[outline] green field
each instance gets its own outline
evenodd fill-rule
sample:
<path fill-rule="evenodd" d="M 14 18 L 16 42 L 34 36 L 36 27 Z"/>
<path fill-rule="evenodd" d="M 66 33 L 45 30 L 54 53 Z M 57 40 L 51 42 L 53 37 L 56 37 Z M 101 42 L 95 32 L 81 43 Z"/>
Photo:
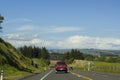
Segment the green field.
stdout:
<path fill-rule="evenodd" d="M 120 73 L 120 63 L 114 63 L 100 62 L 94 62 L 95 66 L 91 67 L 91 70 L 94 71 L 98 71 L 107 72 L 116 73 Z"/>
<path fill-rule="evenodd" d="M 120 73 L 120 63 L 111 63 L 103 62 L 95 61 L 84 61 L 80 60 L 76 60 L 73 62 L 74 63 L 68 66 L 72 66 L 77 69 L 87 70 L 99 72 L 103 72 L 114 73 Z M 89 63 L 89 62 L 90 62 L 90 66 Z"/>

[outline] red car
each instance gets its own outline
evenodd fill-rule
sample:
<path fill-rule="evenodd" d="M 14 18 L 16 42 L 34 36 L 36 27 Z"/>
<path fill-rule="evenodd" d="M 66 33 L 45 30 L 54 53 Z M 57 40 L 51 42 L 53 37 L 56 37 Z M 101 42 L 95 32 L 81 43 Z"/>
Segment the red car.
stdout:
<path fill-rule="evenodd" d="M 60 61 L 56 63 L 55 68 L 56 73 L 62 71 L 64 71 L 66 74 L 68 72 L 68 68 L 66 63 L 62 61 Z"/>

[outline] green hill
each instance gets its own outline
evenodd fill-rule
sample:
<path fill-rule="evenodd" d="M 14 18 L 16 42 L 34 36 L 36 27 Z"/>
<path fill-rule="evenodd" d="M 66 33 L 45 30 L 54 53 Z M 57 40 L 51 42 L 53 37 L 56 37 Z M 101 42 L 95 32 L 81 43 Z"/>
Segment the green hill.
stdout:
<path fill-rule="evenodd" d="M 38 65 L 37 67 L 34 65 L 39 64 L 40 64 L 40 61 L 43 61 L 38 59 L 37 62 L 35 59 L 31 59 L 26 57 L 22 54 L 21 53 L 20 51 L 19 51 L 15 48 L 9 43 L 4 41 L 4 40 L 0 38 L 0 70 L 3 69 L 4 71 L 4 76 L 6 77 L 20 75 L 18 74 L 22 75 L 20 74 L 25 75 L 22 73 L 29 73 L 33 72 L 38 71 L 42 68 L 40 66 L 42 65 Z"/>

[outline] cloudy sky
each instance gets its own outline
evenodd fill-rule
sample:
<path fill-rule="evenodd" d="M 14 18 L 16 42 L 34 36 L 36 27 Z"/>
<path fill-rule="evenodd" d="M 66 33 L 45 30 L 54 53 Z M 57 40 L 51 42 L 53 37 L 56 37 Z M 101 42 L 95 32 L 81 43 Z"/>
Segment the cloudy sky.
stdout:
<path fill-rule="evenodd" d="M 16 47 L 27 45 L 32 45 L 41 47 L 44 46 L 48 48 L 57 49 L 55 48 L 60 49 L 83 48 L 87 49 L 91 48 L 100 49 L 115 49 L 119 50 L 120 48 L 120 0 L 0 0 L 0 13 L 5 19 L 3 23 L 1 24 L 3 28 L 3 33 L 0 33 L 0 37 L 9 42 Z"/>

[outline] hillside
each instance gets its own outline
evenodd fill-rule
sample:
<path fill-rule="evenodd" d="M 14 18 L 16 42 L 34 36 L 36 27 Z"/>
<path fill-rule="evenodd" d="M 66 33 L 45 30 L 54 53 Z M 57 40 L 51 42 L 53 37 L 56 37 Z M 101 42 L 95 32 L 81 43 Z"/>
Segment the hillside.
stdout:
<path fill-rule="evenodd" d="M 36 69 L 36 67 L 35 65 L 37 64 L 37 65 L 41 63 L 42 60 L 37 59 L 39 60 L 36 61 L 35 59 L 31 59 L 26 57 L 9 43 L 4 41 L 4 40 L 0 38 L 0 70 L 3 69 L 4 71 L 5 78 L 6 77 L 19 75 L 23 74 L 21 75 L 25 75 L 22 73 L 29 73 L 39 71 L 42 69 L 41 66 L 40 64 Z"/>

